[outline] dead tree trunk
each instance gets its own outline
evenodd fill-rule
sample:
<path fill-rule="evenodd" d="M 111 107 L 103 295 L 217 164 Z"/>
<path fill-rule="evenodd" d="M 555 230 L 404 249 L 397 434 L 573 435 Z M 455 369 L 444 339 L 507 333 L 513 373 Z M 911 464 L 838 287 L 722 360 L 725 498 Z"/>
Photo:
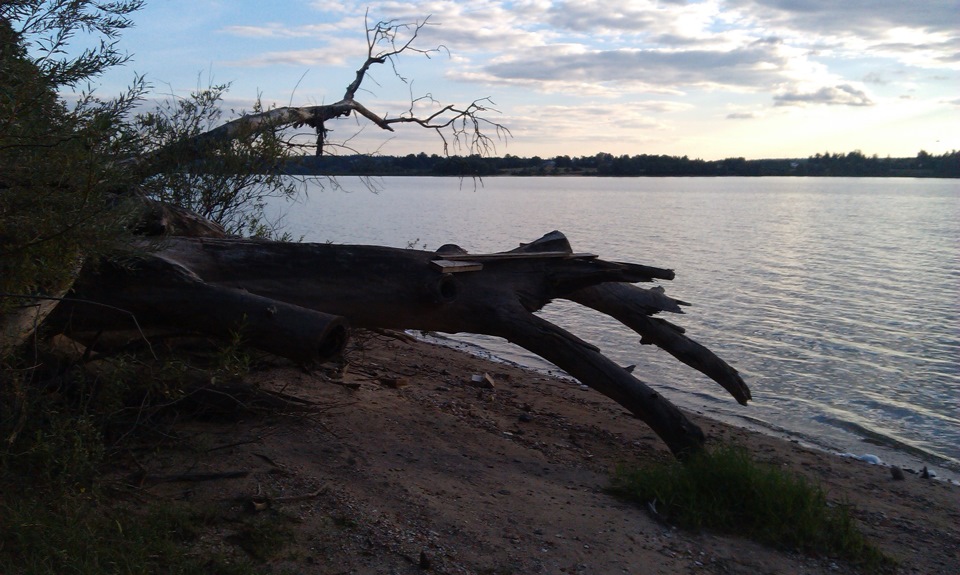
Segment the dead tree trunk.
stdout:
<path fill-rule="evenodd" d="M 689 364 L 721 382 L 743 404 L 750 394 L 736 372 L 705 348 L 653 322 L 647 316 L 662 310 L 677 311 L 679 303 L 656 290 L 642 290 L 628 284 L 673 278 L 673 271 L 653 267 L 604 261 L 591 254 L 574 254 L 562 233 L 554 232 L 508 253 L 470 255 L 449 244 L 436 252 L 369 246 L 287 243 L 225 238 L 165 238 L 157 250 L 126 267 L 109 266 L 85 273 L 75 287 L 75 298 L 105 303 L 133 311 L 143 325 L 177 325 L 211 333 L 242 329 L 251 343 L 278 354 L 299 359 L 315 358 L 343 342 L 343 322 L 360 327 L 479 333 L 503 337 L 545 358 L 579 380 L 615 400 L 649 425 L 678 456 L 702 447 L 704 434 L 664 397 L 601 354 L 596 347 L 533 314 L 553 299 L 568 298 L 613 316 Z M 69 303 L 57 312 L 60 323 L 69 317 L 75 329 L 121 321 L 81 303 Z"/>
<path fill-rule="evenodd" d="M 134 330 L 161 329 L 203 334 L 229 339 L 238 336 L 254 347 L 304 363 L 327 359 L 342 352 L 347 340 L 347 323 L 344 318 L 305 308 L 240 290 L 207 283 L 189 270 L 158 257 L 146 256 L 133 261 L 105 262 L 83 272 L 75 284 L 70 298 L 62 302 L 47 323 L 60 326 L 66 333 L 112 330 Z"/>

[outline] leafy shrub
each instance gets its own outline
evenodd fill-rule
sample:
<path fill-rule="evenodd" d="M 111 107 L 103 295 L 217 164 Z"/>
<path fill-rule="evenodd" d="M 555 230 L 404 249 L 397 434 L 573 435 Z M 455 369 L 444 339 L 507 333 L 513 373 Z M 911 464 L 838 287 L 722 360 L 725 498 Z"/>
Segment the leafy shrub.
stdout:
<path fill-rule="evenodd" d="M 872 566 L 890 564 L 889 560 L 867 542 L 856 526 L 847 504 L 831 504 L 822 488 L 803 477 L 774 466 L 755 462 L 744 448 L 724 446 L 694 455 L 686 461 L 639 467 L 620 466 L 613 476 L 612 491 L 626 498 L 644 504 L 661 519 L 691 529 L 707 529 L 744 536 L 778 548 L 833 555 Z"/>

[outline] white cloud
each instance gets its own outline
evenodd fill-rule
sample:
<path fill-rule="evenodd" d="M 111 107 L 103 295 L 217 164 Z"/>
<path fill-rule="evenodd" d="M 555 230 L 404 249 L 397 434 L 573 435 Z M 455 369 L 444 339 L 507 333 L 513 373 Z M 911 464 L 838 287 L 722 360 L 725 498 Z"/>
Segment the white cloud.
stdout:
<path fill-rule="evenodd" d="M 222 32 L 240 37 L 261 39 L 280 38 L 304 38 L 308 37 L 323 38 L 341 28 L 339 26 L 325 25 L 324 24 L 291 26 L 280 23 L 266 23 L 254 25 L 236 25 L 223 27 Z"/>
<path fill-rule="evenodd" d="M 346 63 L 345 53 L 329 49 L 329 47 L 321 47 L 312 49 L 264 52 L 248 58 L 225 62 L 225 64 L 233 66 L 250 67 L 287 66 L 312 67 L 325 65 L 338 66 Z"/>
<path fill-rule="evenodd" d="M 567 146 L 566 154 L 589 143 L 603 147 L 621 149 L 625 145 L 637 145 L 657 134 L 670 130 L 669 124 L 640 107 L 613 105 L 593 105 L 571 106 L 548 105 L 544 106 L 524 106 L 516 109 L 504 119 L 514 136 L 514 141 L 523 141 L 527 146 L 532 143 L 559 151 Z"/>

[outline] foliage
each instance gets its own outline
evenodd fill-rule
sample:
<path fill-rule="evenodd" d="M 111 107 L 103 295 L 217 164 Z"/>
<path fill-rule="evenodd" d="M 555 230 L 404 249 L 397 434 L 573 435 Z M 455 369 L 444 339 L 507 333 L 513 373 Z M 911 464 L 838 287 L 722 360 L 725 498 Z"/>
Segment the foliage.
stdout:
<path fill-rule="evenodd" d="M 204 529 L 219 518 L 207 512 L 188 509 L 185 505 L 172 503 L 133 506 L 126 503 L 104 504 L 98 496 L 85 492 L 48 499 L 39 496 L 18 498 L 0 502 L 0 573 L 32 575 L 70 573 L 95 575 L 115 573 L 228 574 L 242 575 L 258 572 L 248 560 L 225 555 L 222 549 L 198 549 Z"/>
<path fill-rule="evenodd" d="M 32 48 L 34 62 L 40 74 L 49 85 L 74 87 L 128 60 L 128 56 L 117 48 L 119 33 L 132 25 L 129 15 L 141 9 L 145 0 L 118 0 L 106 3 L 87 0 L 5 0 L 0 6 L 0 18 L 11 30 L 15 29 L 23 46 Z M 95 45 L 82 50 L 77 56 L 69 57 L 67 47 L 79 32 L 86 33 L 93 38 Z"/>
<path fill-rule="evenodd" d="M 376 156 L 354 155 L 316 157 L 304 156 L 291 158 L 286 170 L 298 174 L 376 175 L 481 176 L 497 175 L 528 176 L 576 175 L 635 177 L 640 176 L 776 176 L 911 177 L 960 178 L 960 150 L 934 155 L 921 151 L 914 158 L 867 157 L 857 150 L 846 154 L 817 154 L 808 158 L 747 160 L 743 158 L 728 158 L 716 161 L 652 154 L 614 156 L 607 153 L 572 158 L 566 155 L 547 159 L 536 156 L 525 158 L 507 154 L 503 157 L 427 155 L 423 153 L 403 156 Z"/>
<path fill-rule="evenodd" d="M 246 130 L 229 140 L 198 138 L 223 121 L 222 101 L 230 85 L 222 84 L 196 90 L 185 98 L 171 97 L 151 111 L 137 115 L 136 126 L 143 139 L 143 152 L 149 159 L 148 176 L 143 184 L 143 190 L 149 197 L 183 207 L 220 224 L 231 234 L 261 237 L 272 235 L 273 230 L 264 213 L 267 201 L 272 198 L 293 198 L 300 192 L 300 184 L 286 175 L 282 169 L 291 150 L 280 129 Z M 259 114 L 265 110 L 259 98 L 250 113 Z"/>
<path fill-rule="evenodd" d="M 125 481 L 116 482 L 103 475 L 103 463 L 126 457 L 134 444 L 156 437 L 170 438 L 170 425 L 188 411 L 215 411 L 220 405 L 206 406 L 202 400 L 189 404 L 190 395 L 211 387 L 215 380 L 234 381 L 250 362 L 237 341 L 220 350 L 211 348 L 210 358 L 165 354 L 158 345 L 153 353 L 129 354 L 80 362 L 72 355 L 38 357 L 39 368 L 5 370 L 0 393 L 0 573 L 252 573 L 257 571 L 246 558 L 263 562 L 283 546 L 276 533 L 288 533 L 285 517 L 227 518 L 220 512 L 170 504 L 132 505 L 124 499 Z M 234 552 L 222 557 L 223 549 L 202 549 L 201 533 L 218 530 L 224 521 L 237 533 Z M 225 394 L 217 390 L 217 400 Z"/>
<path fill-rule="evenodd" d="M 774 466 L 756 463 L 745 449 L 724 446 L 692 456 L 686 461 L 643 467 L 620 467 L 615 472 L 612 489 L 617 494 L 647 506 L 660 518 L 690 529 L 709 529 L 748 537 L 779 548 L 834 555 L 875 568 L 892 564 L 890 560 L 869 544 L 857 528 L 847 505 L 830 503 L 822 489 L 799 475 L 795 475 Z"/>
<path fill-rule="evenodd" d="M 125 60 L 112 43 L 105 42 L 72 58 L 65 56 L 64 45 L 78 30 L 92 30 L 108 38 L 130 24 L 124 17 L 138 2 L 115 2 L 105 6 L 88 2 L 15 2 L 0 3 L 0 122 L 0 294 L 58 293 L 70 282 L 83 258 L 116 246 L 124 226 L 123 210 L 118 209 L 116 193 L 130 183 L 128 174 L 111 160 L 132 153 L 136 139 L 124 120 L 143 93 L 144 84 L 137 78 L 129 90 L 115 99 L 103 101 L 87 93 L 78 93 L 76 105 L 69 109 L 57 94 Z M 0 316 L 18 302 L 5 297 L 0 298 Z"/>
<path fill-rule="evenodd" d="M 225 84 L 197 91 L 189 97 L 160 104 L 155 111 L 132 117 L 148 90 L 143 78 L 136 77 L 126 92 L 106 101 L 82 90 L 84 83 L 129 59 L 118 47 L 119 33 L 132 24 L 128 16 L 143 6 L 140 0 L 101 3 L 90 0 L 17 0 L 0 3 L 0 148 L 0 295 L 0 318 L 24 302 L 10 295 L 60 295 L 71 283 L 81 264 L 122 245 L 133 212 L 122 207 L 135 191 L 191 209 L 224 225 L 232 233 L 262 237 L 275 234 L 263 211 L 268 197 L 291 197 L 299 190 L 295 181 L 283 178 L 279 169 L 289 150 L 277 129 L 244 134 L 229 143 L 205 142 L 203 146 L 176 146 L 221 121 Z M 71 45 L 81 38 L 93 38 L 94 46 L 78 50 Z M 60 95 L 76 89 L 69 107 Z M 253 111 L 263 111 L 258 100 Z"/>

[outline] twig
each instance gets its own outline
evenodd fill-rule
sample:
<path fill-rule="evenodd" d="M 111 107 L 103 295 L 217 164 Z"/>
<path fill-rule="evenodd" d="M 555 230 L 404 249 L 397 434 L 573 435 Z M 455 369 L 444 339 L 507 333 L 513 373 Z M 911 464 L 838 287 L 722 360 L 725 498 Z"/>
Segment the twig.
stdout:
<path fill-rule="evenodd" d="M 324 485 L 313 492 L 305 495 L 292 496 L 269 498 L 269 501 L 276 503 L 286 503 L 306 500 L 315 498 L 323 494 L 329 489 L 328 486 Z"/>
<path fill-rule="evenodd" d="M 416 343 L 418 340 L 414 337 L 402 331 L 393 330 L 377 328 L 368 328 L 368 331 L 390 338 L 399 340 L 405 343 Z"/>
<path fill-rule="evenodd" d="M 17 294 L 5 293 L 0 293 L 0 297 L 6 298 L 44 300 L 77 303 L 97 306 L 123 313 L 128 315 L 142 338 L 154 359 L 158 359 L 150 343 L 143 330 L 139 324 L 135 315 L 128 310 L 100 302 L 90 300 L 66 297 Z"/>
<path fill-rule="evenodd" d="M 263 438 L 258 436 L 257 438 L 243 441 L 236 442 L 211 448 L 206 450 L 207 453 L 218 450 L 249 444 L 261 442 Z"/>
<path fill-rule="evenodd" d="M 240 478 L 248 476 L 250 471 L 242 470 L 237 471 L 198 473 L 189 473 L 166 475 L 145 475 L 140 479 L 139 484 L 142 485 L 148 483 L 191 482 L 210 481 L 224 479 Z"/>

